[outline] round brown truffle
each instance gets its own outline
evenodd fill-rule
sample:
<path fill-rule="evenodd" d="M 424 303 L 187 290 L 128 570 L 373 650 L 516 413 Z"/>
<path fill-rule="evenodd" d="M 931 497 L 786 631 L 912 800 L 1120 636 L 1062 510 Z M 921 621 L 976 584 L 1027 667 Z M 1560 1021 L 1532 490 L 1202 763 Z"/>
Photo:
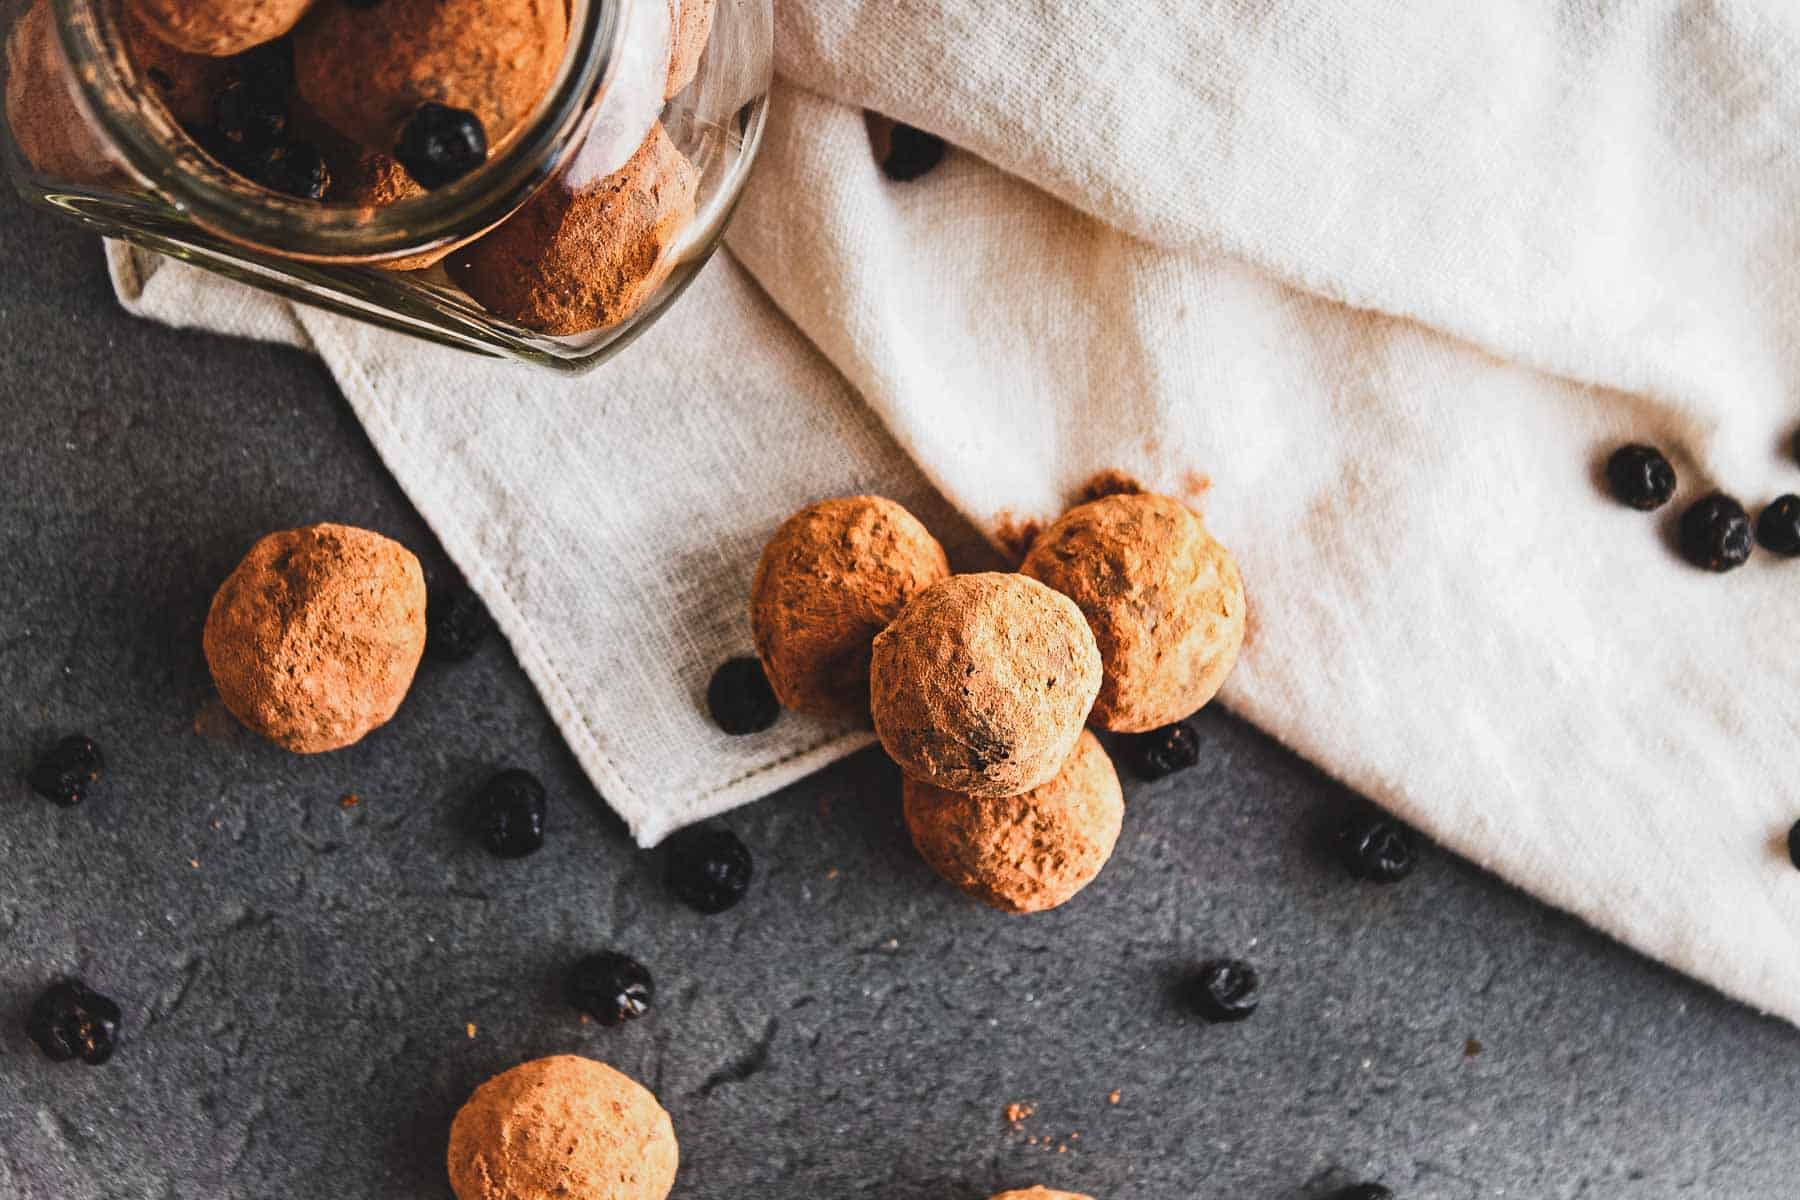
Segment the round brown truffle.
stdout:
<path fill-rule="evenodd" d="M 670 1119 L 651 1091 L 605 1064 L 566 1054 L 535 1060 L 508 1070 L 478 1087 L 453 1120 L 447 1160 L 450 1181 L 458 1200 L 664 1200 L 673 1186 L 678 1164 L 678 1147 Z"/>
<path fill-rule="evenodd" d="M 370 149 L 391 152 L 407 119 L 426 101 L 473 112 L 481 122 L 490 148 L 497 148 L 524 123 L 557 76 L 568 34 L 566 0 L 384 0 L 371 6 L 347 0 L 323 0 L 295 36 L 296 88 L 308 105 L 339 132 Z"/>
<path fill-rule="evenodd" d="M 222 702 L 243 724 L 297 753 L 316 753 L 348 746 L 391 718 L 407 693 L 425 642 L 426 589 L 420 564 L 409 550 L 380 534 L 341 525 L 324 524 L 267 535 L 257 543 L 215 594 L 204 629 L 204 652 Z"/>
<path fill-rule="evenodd" d="M 697 76 L 701 59 L 710 38 L 717 0 L 668 0 L 671 26 L 671 51 L 665 98 L 672 98 L 689 86 Z"/>
<path fill-rule="evenodd" d="M 1083 730 L 1072 755 L 1055 777 L 1024 795 L 981 799 L 908 779 L 903 784 L 904 814 L 916 848 L 939 875 L 980 901 L 1009 913 L 1031 913 L 1055 908 L 1067 902 L 1094 879 L 1110 857 L 1121 829 L 1124 808 L 1120 783 L 1110 759 L 1093 734 Z"/>
<path fill-rule="evenodd" d="M 128 9 L 122 14 L 121 27 L 126 50 L 139 72 L 175 118 L 185 125 L 195 127 L 211 124 L 215 98 L 228 80 L 231 65 L 222 58 L 183 51 L 162 40 L 144 22 L 135 9 Z"/>
<path fill-rule="evenodd" d="M 128 6 L 158 38 L 176 48 L 191 53 L 219 57 L 235 55 L 282 36 L 293 30 L 308 10 L 313 0 L 127 0 Z"/>
<path fill-rule="evenodd" d="M 617 324 L 638 310 L 674 266 L 673 246 L 693 217 L 698 174 L 658 124 L 627 164 L 610 176 L 573 190 L 563 182 L 551 182 L 505 223 L 446 260 L 451 276 L 491 313 L 542 333 L 561 336 L 583 333 Z"/>
<path fill-rule="evenodd" d="M 1028 1189 L 1008 1191 L 994 1196 L 990 1200 L 1094 1200 L 1086 1195 L 1049 1189 L 1040 1185 Z"/>
<path fill-rule="evenodd" d="M 888 753 L 909 776 L 948 790 L 986 797 L 1020 795 L 1052 779 L 1073 751 L 1101 683 L 1101 660 L 1094 639 L 1078 608 L 1067 598 L 1022 575 L 987 573 L 948 578 L 922 591 L 874 641 L 871 666 L 871 706 L 876 731 Z"/>
<path fill-rule="evenodd" d="M 893 501 L 870 495 L 818 501 L 788 519 L 765 547 L 752 586 L 751 619 L 755 645 L 768 679 L 784 708 L 817 716 L 869 722 L 871 643 L 917 593 L 950 575 L 943 547 L 911 513 Z"/>
<path fill-rule="evenodd" d="M 1094 632 L 1105 666 L 1105 679 L 1091 718 L 1097 726 L 1120 732 L 1146 732 L 1189 716 L 1213 698 L 1234 665 L 1244 636 L 1247 604 L 1241 575 L 1231 553 L 1211 538 L 1198 516 L 1174 499 L 1147 493 L 1108 496 L 1071 510 L 1037 539 L 1020 570 L 1075 600 Z"/>

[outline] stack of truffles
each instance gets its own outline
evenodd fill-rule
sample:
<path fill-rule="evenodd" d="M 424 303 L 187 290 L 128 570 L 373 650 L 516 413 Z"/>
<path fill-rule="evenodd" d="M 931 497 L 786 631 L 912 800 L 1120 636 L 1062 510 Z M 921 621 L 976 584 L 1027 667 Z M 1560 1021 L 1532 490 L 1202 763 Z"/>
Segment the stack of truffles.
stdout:
<path fill-rule="evenodd" d="M 571 42 L 570 6 L 562 0 L 119 0 L 118 32 L 142 86 L 209 157 L 265 193 L 369 210 L 407 201 L 470 175 L 525 134 L 556 82 Z M 639 309 L 674 268 L 676 244 L 694 217 L 699 174 L 656 122 L 629 161 L 611 173 L 588 179 L 577 146 L 557 176 L 511 217 L 463 242 L 375 265 L 397 272 L 443 267 L 454 282 L 496 316 L 543 334 L 574 335 L 615 325 Z M 63 87 L 51 0 L 34 0 L 9 42 L 8 113 L 25 159 L 52 177 L 80 180 L 106 177 L 108 158 Z M 658 100 L 673 98 L 694 80 L 714 22 L 716 0 L 669 0 L 672 49 Z"/>
<path fill-rule="evenodd" d="M 1104 496 L 1072 509 L 1036 539 L 1018 572 L 952 575 L 943 549 L 918 520 L 893 501 L 871 496 L 831 499 L 807 507 L 782 525 L 761 556 L 750 603 L 756 648 L 771 686 L 784 707 L 816 716 L 869 723 L 904 775 L 904 817 L 920 854 L 941 876 L 994 908 L 1020 914 L 1058 907 L 1093 881 L 1110 856 L 1122 826 L 1123 800 L 1117 772 L 1091 727 L 1111 733 L 1147 733 L 1187 717 L 1214 698 L 1236 660 L 1245 629 L 1246 599 L 1237 564 L 1188 507 L 1165 496 L 1135 492 Z"/>

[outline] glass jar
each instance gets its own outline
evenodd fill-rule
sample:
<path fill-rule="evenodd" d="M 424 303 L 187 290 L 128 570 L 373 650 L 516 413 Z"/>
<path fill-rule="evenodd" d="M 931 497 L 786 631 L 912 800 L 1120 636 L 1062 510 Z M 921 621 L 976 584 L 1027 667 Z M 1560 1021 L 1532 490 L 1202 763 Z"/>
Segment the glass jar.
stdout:
<path fill-rule="evenodd" d="M 594 365 L 622 347 L 676 297 L 716 248 L 755 154 L 765 117 L 772 58 L 771 0 L 261 0 L 0 0 L 7 163 L 23 195 L 99 230 L 288 297 L 446 344 L 571 371 Z"/>

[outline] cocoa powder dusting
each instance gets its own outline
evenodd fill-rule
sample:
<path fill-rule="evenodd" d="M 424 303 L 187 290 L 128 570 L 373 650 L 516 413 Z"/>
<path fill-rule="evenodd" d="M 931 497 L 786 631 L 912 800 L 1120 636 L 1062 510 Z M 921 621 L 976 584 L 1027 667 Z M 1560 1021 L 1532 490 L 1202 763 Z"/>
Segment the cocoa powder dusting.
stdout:
<path fill-rule="evenodd" d="M 1010 565 L 1016 568 L 1024 559 L 1043 530 L 1043 523 L 1037 520 L 1019 518 L 1009 511 L 1003 511 L 996 516 L 995 539 Z"/>
<path fill-rule="evenodd" d="M 1148 490 L 1134 478 L 1116 469 L 1109 468 L 1095 474 L 1084 483 L 1077 493 L 1076 505 L 1088 503 L 1108 496 L 1138 494 Z"/>

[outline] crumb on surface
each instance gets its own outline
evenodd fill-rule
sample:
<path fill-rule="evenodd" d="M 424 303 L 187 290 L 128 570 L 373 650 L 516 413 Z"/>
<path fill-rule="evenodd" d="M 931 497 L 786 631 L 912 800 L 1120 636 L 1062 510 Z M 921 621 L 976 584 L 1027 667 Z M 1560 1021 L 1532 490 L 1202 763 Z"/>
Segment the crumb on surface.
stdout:
<path fill-rule="evenodd" d="M 201 864 L 197 858 L 190 858 L 188 861 L 191 869 L 200 870 Z"/>
<path fill-rule="evenodd" d="M 347 810 L 357 807 L 361 803 L 359 795 L 352 792 L 344 795 L 340 798 L 339 803 L 340 807 Z"/>
<path fill-rule="evenodd" d="M 1024 1122 L 1035 1113 L 1036 1107 L 1034 1103 L 1021 1101 L 1007 1104 L 1004 1109 L 1004 1117 L 1009 1126 L 1016 1131 L 1022 1130 Z"/>
<path fill-rule="evenodd" d="M 1473 1058 L 1482 1054 L 1485 1048 L 1482 1042 L 1471 1036 L 1465 1042 L 1463 1050 L 1464 1056 L 1468 1058 Z"/>
<path fill-rule="evenodd" d="M 466 1037 L 472 1040 L 477 1036 L 478 1028 L 477 1023 L 470 1022 L 465 1025 Z"/>
<path fill-rule="evenodd" d="M 1108 1094 L 1107 1100 L 1109 1104 L 1115 1106 L 1120 1105 L 1122 1097 L 1121 1090 L 1116 1088 Z"/>

